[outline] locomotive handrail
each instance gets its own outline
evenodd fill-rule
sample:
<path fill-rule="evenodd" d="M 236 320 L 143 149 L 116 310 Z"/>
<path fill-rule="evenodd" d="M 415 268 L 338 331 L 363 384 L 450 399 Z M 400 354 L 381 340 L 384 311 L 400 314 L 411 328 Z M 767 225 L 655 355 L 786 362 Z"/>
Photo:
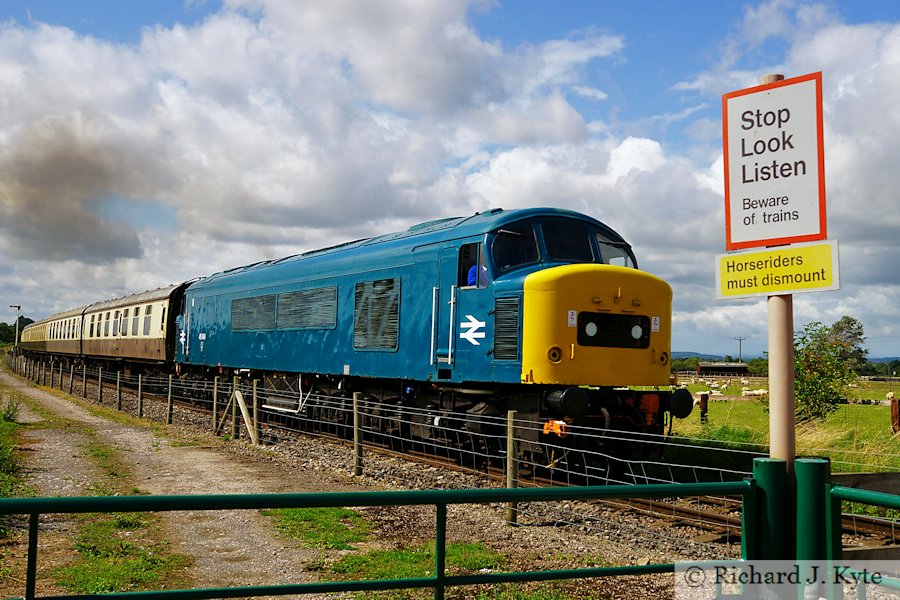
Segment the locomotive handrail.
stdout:
<path fill-rule="evenodd" d="M 400 491 L 211 495 L 0 498 L 0 515 L 29 514 L 29 537 L 25 600 L 35 599 L 39 519 L 41 514 L 111 512 L 256 509 L 434 505 L 436 509 L 434 576 L 385 580 L 341 581 L 236 587 L 112 593 L 94 596 L 84 595 L 78 598 L 133 598 L 168 600 L 250 597 L 254 596 L 432 588 L 436 599 L 443 599 L 445 587 L 451 586 L 558 580 L 588 577 L 653 574 L 675 572 L 674 563 L 561 570 L 447 575 L 445 562 L 447 506 L 453 504 L 606 499 L 613 498 L 651 498 L 697 496 L 712 494 L 741 496 L 749 507 L 755 506 L 757 487 L 752 479 L 735 482 L 599 486 L 558 488 L 431 490 Z M 744 510 L 744 547 L 753 542 L 753 510 Z M 62 598 L 66 596 L 42 596 L 46 598 Z"/>

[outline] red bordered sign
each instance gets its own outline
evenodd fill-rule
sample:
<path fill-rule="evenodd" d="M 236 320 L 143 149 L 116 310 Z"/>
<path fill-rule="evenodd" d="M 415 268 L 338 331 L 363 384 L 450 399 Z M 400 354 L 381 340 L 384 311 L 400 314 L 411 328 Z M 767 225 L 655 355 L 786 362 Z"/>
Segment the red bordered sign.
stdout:
<path fill-rule="evenodd" d="M 822 100 L 822 73 L 815 73 L 729 93 L 723 96 L 723 124 L 725 187 L 726 251 L 822 240 L 827 239 L 825 196 Z"/>

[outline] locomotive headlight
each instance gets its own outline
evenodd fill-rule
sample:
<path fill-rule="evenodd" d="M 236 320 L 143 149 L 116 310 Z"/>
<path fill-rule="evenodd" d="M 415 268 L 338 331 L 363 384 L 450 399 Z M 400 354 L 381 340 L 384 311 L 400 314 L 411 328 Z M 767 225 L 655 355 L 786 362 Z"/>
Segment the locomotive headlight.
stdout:
<path fill-rule="evenodd" d="M 559 364 L 562 360 L 563 354 L 562 349 L 556 346 L 554 346 L 548 349 L 547 356 L 549 361 L 554 364 Z"/>
<path fill-rule="evenodd" d="M 598 331 L 598 327 L 596 323 L 592 322 L 588 322 L 585 327 L 584 331 L 587 336 L 592 337 L 596 335 Z"/>
<path fill-rule="evenodd" d="M 635 325 L 631 330 L 631 335 L 633 339 L 638 340 L 643 336 L 643 328 L 639 325 Z"/>

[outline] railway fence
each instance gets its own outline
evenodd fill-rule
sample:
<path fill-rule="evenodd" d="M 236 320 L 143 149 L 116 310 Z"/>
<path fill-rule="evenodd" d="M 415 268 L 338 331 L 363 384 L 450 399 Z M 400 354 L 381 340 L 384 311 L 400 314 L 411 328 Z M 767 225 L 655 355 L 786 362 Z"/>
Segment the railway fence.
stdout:
<path fill-rule="evenodd" d="M 654 498 L 713 494 L 739 496 L 743 502 L 741 559 L 728 562 L 737 567 L 750 567 L 755 561 L 780 560 L 841 562 L 840 525 L 840 503 L 844 501 L 860 502 L 900 510 L 900 496 L 862 491 L 830 484 L 828 461 L 821 459 L 799 459 L 796 464 L 796 494 L 790 488 L 783 459 L 754 459 L 753 476 L 740 481 L 719 483 L 618 485 L 557 488 L 306 493 L 298 494 L 27 498 L 0 498 L 0 515 L 28 515 L 29 530 L 24 598 L 30 600 L 35 597 L 41 515 L 105 512 L 212 510 L 433 505 L 435 509 L 434 558 L 433 576 L 384 580 L 330 581 L 311 583 L 113 593 L 81 597 L 132 598 L 170 600 L 244 597 L 432 588 L 435 599 L 442 599 L 448 587 L 678 572 L 676 563 L 616 566 L 561 570 L 465 574 L 448 574 L 446 560 L 447 505 L 476 503 L 580 500 L 612 498 Z M 897 580 L 878 578 L 868 582 L 900 590 Z M 866 586 L 857 584 L 857 597 L 866 597 Z M 856 580 L 866 582 L 865 571 Z"/>

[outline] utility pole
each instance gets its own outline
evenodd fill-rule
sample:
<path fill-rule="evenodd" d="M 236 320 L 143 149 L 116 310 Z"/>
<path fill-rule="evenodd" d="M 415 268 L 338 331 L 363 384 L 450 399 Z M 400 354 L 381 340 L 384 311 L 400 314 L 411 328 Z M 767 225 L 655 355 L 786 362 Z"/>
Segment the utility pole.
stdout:
<path fill-rule="evenodd" d="M 742 342 L 747 338 L 745 337 L 737 336 L 739 337 L 734 337 L 733 339 L 738 341 L 739 343 L 739 361 L 737 362 L 743 362 L 742 359 Z"/>
<path fill-rule="evenodd" d="M 22 307 L 18 305 L 10 305 L 10 308 L 15 308 L 16 310 L 15 332 L 14 349 L 14 356 L 18 356 L 19 330 L 19 313 Z"/>

